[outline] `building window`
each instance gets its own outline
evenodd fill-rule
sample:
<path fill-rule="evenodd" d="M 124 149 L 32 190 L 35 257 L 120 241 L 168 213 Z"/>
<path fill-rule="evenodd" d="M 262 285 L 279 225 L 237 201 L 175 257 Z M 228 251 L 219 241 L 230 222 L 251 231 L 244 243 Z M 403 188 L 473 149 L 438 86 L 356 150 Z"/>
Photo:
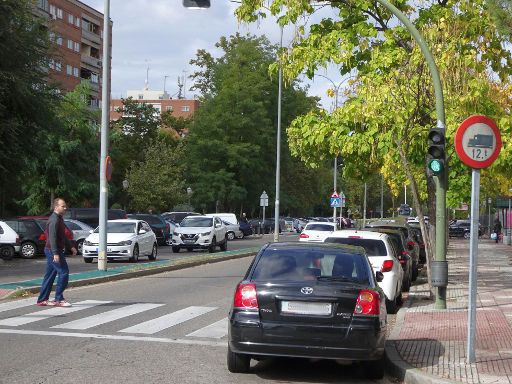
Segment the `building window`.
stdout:
<path fill-rule="evenodd" d="M 181 107 L 181 111 L 184 112 L 188 112 L 190 111 L 190 107 L 186 105 L 185 105 Z"/>
<path fill-rule="evenodd" d="M 59 8 L 57 8 L 56 11 L 57 18 L 62 19 L 63 17 L 63 10 Z"/>
<path fill-rule="evenodd" d="M 73 69 L 71 65 L 67 64 L 69 65 L 66 65 L 66 74 L 70 76 L 72 75 L 72 73 Z"/>
<path fill-rule="evenodd" d="M 80 52 L 80 44 L 78 42 L 74 42 L 74 51 L 79 52 Z"/>
<path fill-rule="evenodd" d="M 50 5 L 49 8 L 49 13 L 54 17 L 52 18 L 56 18 L 56 9 L 55 5 Z"/>
<path fill-rule="evenodd" d="M 99 78 L 98 74 L 94 73 L 91 73 L 91 75 L 90 79 L 92 83 L 98 84 L 99 82 Z"/>
<path fill-rule="evenodd" d="M 138 97 L 139 100 L 143 100 L 143 95 L 141 94 L 139 94 Z"/>
<path fill-rule="evenodd" d="M 49 62 L 49 68 L 54 69 L 55 69 L 55 62 L 52 58 Z"/>
<path fill-rule="evenodd" d="M 56 62 L 55 63 L 55 70 L 60 72 L 61 70 L 62 72 L 62 63 L 58 61 Z"/>
<path fill-rule="evenodd" d="M 81 18 L 77 17 L 75 19 L 75 25 L 76 27 L 80 27 L 80 19 Z"/>
<path fill-rule="evenodd" d="M 62 35 L 58 34 L 56 36 L 56 43 L 61 46 L 63 45 L 63 40 Z"/>
<path fill-rule="evenodd" d="M 75 77 L 79 77 L 79 69 L 75 67 L 73 69 L 73 74 Z"/>
<path fill-rule="evenodd" d="M 68 49 L 73 49 L 73 41 L 69 39 L 68 38 L 67 45 Z"/>
<path fill-rule="evenodd" d="M 73 25 L 74 23 L 74 16 L 72 14 L 68 14 L 68 23 Z"/>
<path fill-rule="evenodd" d="M 50 32 L 49 34 L 49 38 L 51 42 L 55 42 L 56 38 L 56 36 L 54 32 Z"/>

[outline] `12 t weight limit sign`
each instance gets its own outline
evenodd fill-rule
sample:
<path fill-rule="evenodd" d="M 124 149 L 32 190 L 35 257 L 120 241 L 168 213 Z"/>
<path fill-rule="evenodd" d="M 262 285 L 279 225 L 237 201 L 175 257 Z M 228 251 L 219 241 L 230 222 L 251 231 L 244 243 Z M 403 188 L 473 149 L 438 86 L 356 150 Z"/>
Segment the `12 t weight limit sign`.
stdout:
<path fill-rule="evenodd" d="M 462 162 L 474 169 L 480 169 L 488 167 L 495 161 L 499 154 L 502 145 L 500 132 L 494 121 L 486 116 L 479 115 L 475 115 L 466 119 L 459 127 L 455 136 L 455 148 L 458 155 Z"/>

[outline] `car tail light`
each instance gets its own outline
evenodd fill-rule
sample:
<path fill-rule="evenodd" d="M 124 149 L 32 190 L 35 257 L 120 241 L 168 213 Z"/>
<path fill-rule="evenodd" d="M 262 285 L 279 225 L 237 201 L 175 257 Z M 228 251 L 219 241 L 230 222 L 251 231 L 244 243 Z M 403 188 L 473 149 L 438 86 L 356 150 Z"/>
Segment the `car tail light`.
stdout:
<path fill-rule="evenodd" d="M 392 270 L 393 266 L 393 260 L 385 260 L 382 265 L 381 268 L 381 272 L 388 272 Z"/>
<path fill-rule="evenodd" d="M 41 241 L 46 241 L 46 236 L 44 232 L 40 234 L 39 239 Z"/>
<path fill-rule="evenodd" d="M 415 242 L 410 240 L 410 241 L 407 242 L 407 246 L 411 248 L 411 249 L 414 248 L 415 244 Z"/>
<path fill-rule="evenodd" d="M 362 289 L 364 290 L 361 290 L 357 299 L 355 308 L 354 309 L 354 314 L 371 315 L 380 315 L 380 298 L 378 292 L 371 290 Z"/>
<path fill-rule="evenodd" d="M 256 287 L 254 284 L 238 284 L 234 297 L 234 307 L 240 308 L 244 308 L 257 309 L 259 308 L 257 300 L 257 296 Z"/>
<path fill-rule="evenodd" d="M 361 236 L 357 236 L 353 235 L 354 236 L 348 236 L 348 238 L 361 238 Z"/>
<path fill-rule="evenodd" d="M 309 238 L 309 235 L 305 234 L 306 233 L 301 233 L 299 237 L 300 238 Z"/>

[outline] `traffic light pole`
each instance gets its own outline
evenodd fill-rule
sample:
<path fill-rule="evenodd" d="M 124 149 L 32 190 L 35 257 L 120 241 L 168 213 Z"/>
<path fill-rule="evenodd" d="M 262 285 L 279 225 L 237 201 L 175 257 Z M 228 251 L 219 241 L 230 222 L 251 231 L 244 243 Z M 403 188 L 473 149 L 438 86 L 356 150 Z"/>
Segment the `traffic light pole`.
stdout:
<path fill-rule="evenodd" d="M 437 128 L 441 129 L 445 129 L 445 119 L 444 100 L 441 82 L 438 70 L 432 55 L 426 43 L 420 33 L 408 18 L 397 8 L 386 0 L 376 0 L 397 17 L 406 27 L 418 44 L 424 56 L 430 71 L 434 88 L 437 119 Z M 436 236 L 435 261 L 446 262 L 446 223 L 445 219 L 446 211 L 446 178 L 447 167 L 445 163 L 445 170 L 441 175 L 434 177 L 436 188 Z M 446 287 L 437 287 L 436 303 L 435 304 L 436 309 L 446 309 Z"/>

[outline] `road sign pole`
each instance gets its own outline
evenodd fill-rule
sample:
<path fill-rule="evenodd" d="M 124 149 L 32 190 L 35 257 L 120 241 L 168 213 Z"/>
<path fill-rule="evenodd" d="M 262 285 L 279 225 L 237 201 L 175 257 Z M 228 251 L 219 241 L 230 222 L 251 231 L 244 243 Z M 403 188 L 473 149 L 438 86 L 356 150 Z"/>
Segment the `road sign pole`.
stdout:
<path fill-rule="evenodd" d="M 468 318 L 467 361 L 470 365 L 475 362 L 475 343 L 476 321 L 476 305 L 477 283 L 477 271 L 478 249 L 479 202 L 480 182 L 480 169 L 473 169 L 472 174 L 471 212 L 470 245 L 470 262 L 469 285 Z"/>

